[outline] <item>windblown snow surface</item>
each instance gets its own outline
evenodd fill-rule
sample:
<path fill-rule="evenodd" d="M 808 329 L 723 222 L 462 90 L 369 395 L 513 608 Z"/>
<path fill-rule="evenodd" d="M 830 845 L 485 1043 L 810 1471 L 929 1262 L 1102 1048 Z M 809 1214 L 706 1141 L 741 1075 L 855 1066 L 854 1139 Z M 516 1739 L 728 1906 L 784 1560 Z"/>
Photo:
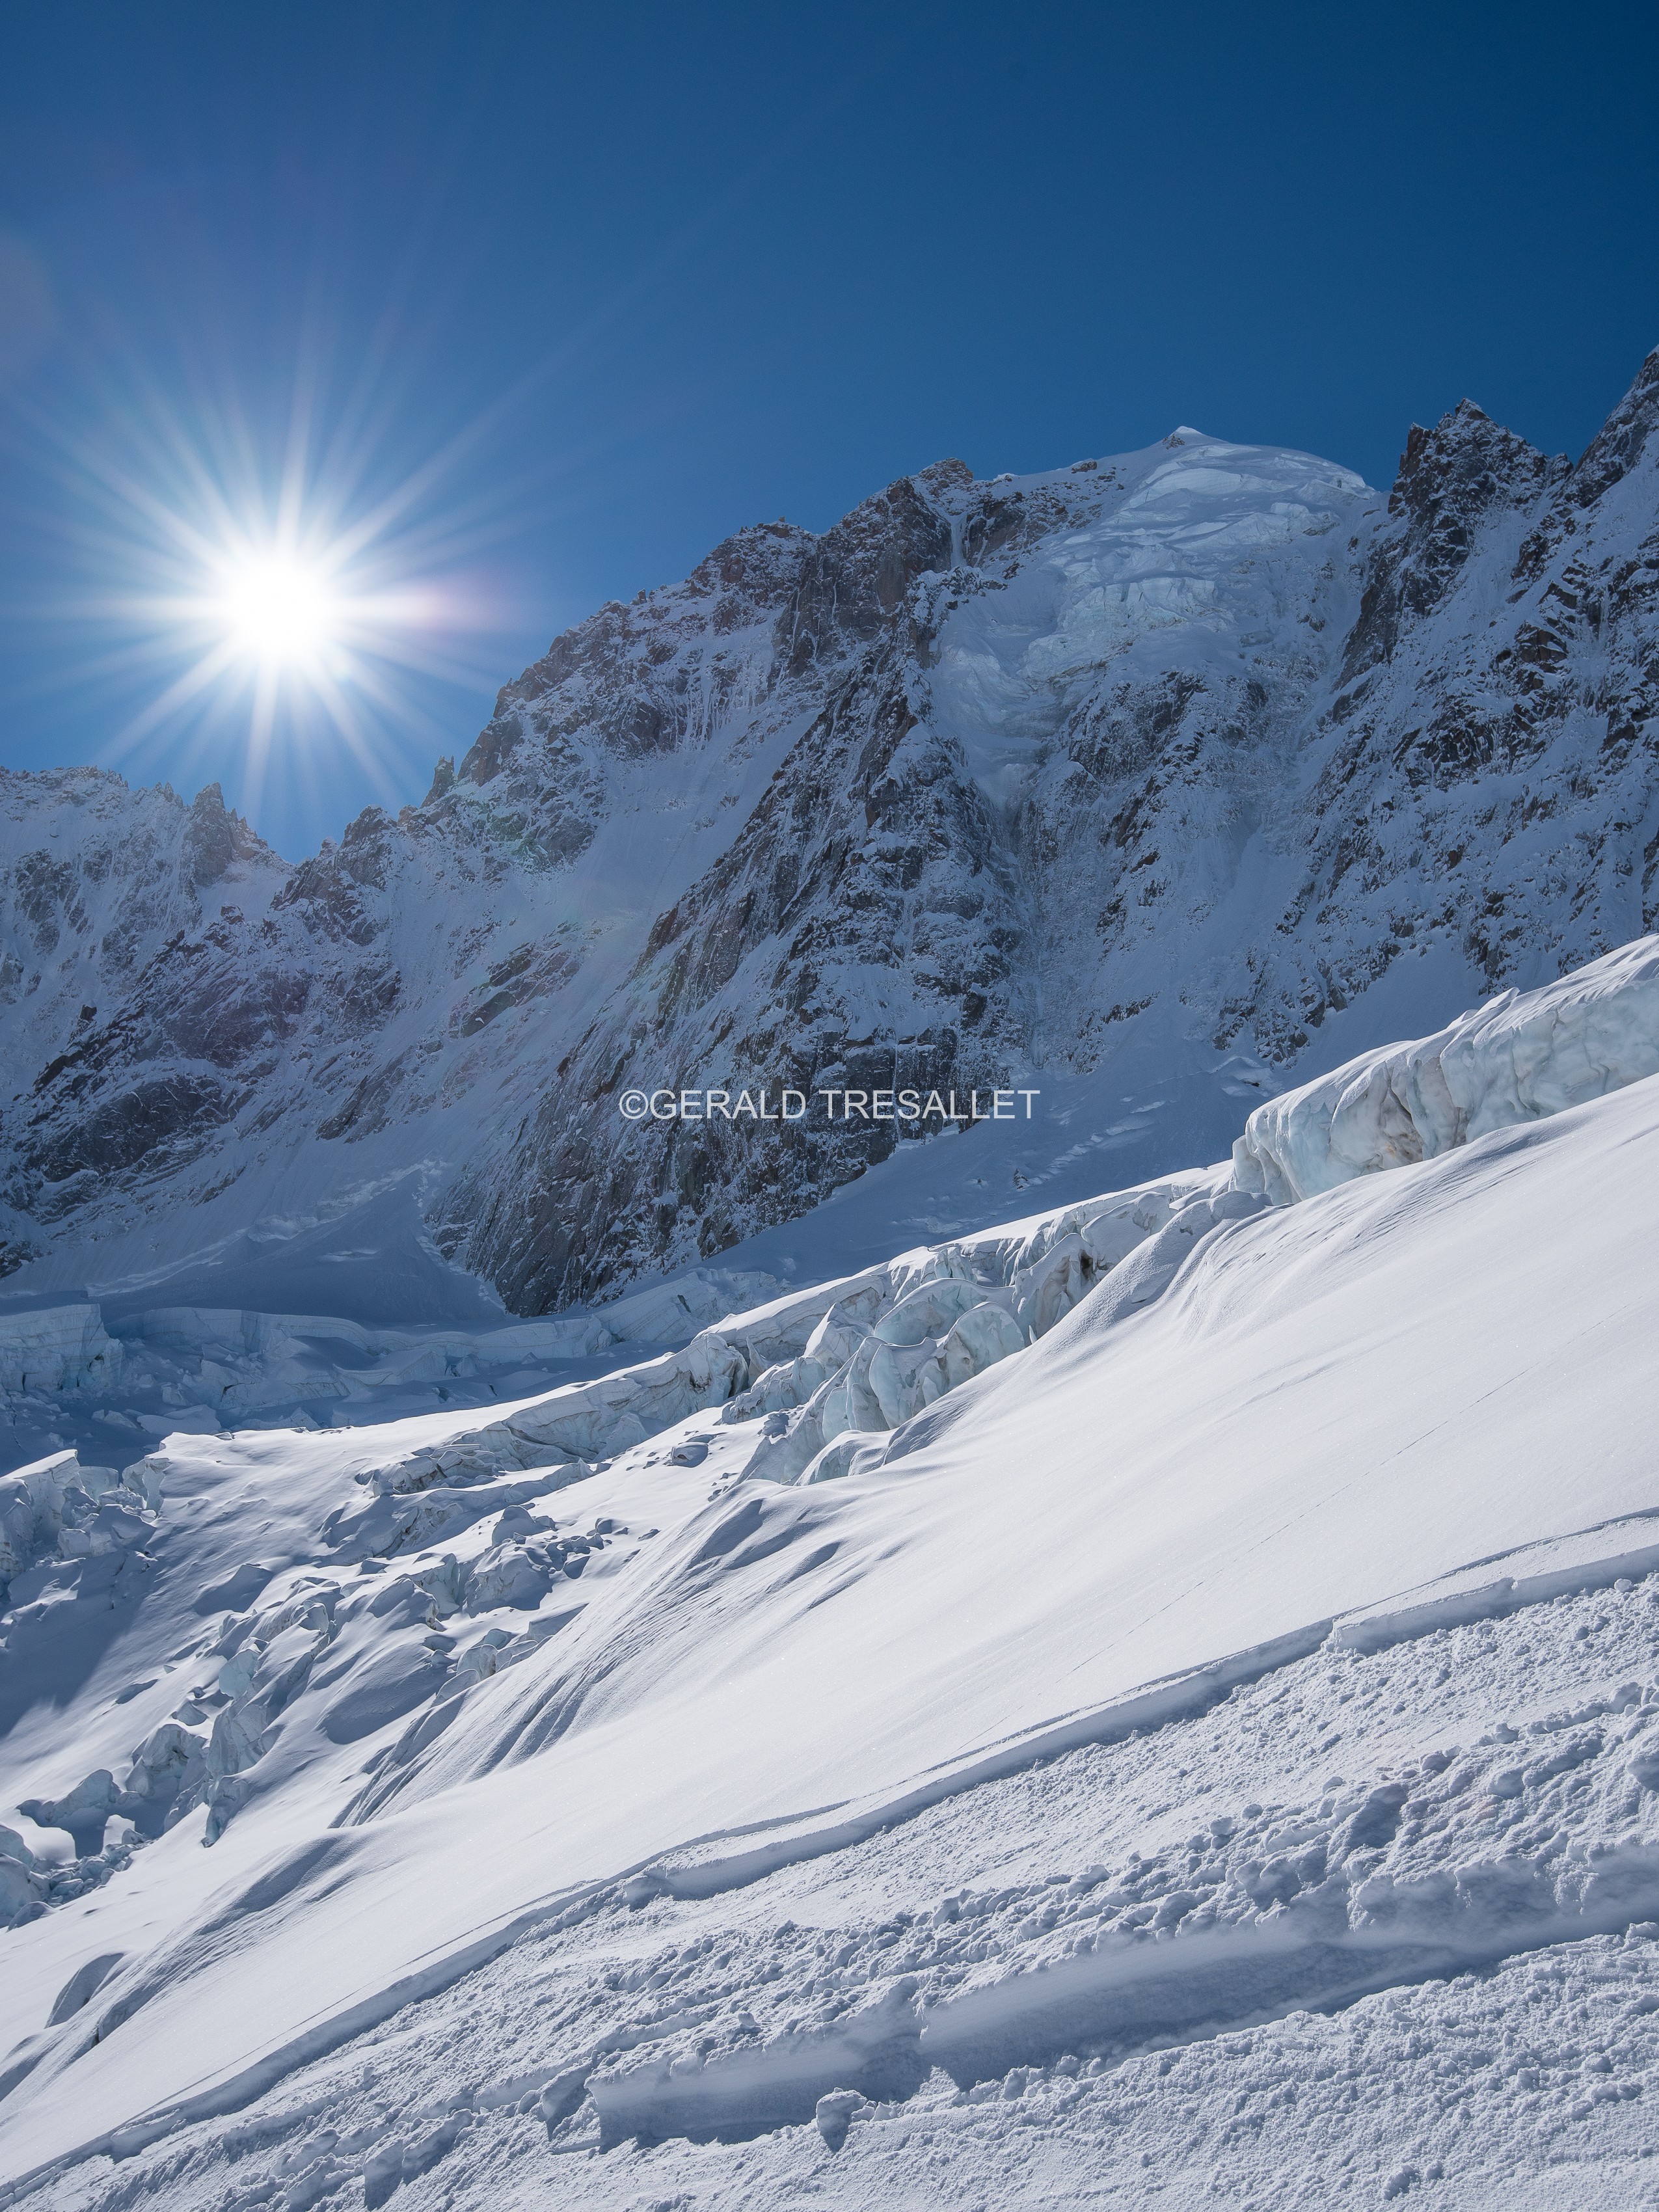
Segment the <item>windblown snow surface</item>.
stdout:
<path fill-rule="evenodd" d="M 169 1435 L 119 1471 L 62 1452 L 0 1480 L 4 1647 L 3 2202 L 31 2208 L 578 2207 L 1209 2205 L 1625 2206 L 1659 2202 L 1659 1515 L 1651 1380 L 1659 1303 L 1659 939 L 1650 939 L 1260 1107 L 1231 1160 L 934 1248 L 719 1319 L 682 1347 L 517 1402 L 350 1426 Z"/>

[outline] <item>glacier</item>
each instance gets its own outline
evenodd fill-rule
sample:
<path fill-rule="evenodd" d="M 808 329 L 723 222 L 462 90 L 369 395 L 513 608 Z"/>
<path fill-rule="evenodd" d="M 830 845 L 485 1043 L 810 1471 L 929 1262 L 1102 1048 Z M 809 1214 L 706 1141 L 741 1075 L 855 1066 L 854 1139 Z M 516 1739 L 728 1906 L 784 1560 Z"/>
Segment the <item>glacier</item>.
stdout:
<path fill-rule="evenodd" d="M 60 1454 L 3 1479 L 6 1984 L 19 2032 L 0 2065 L 4 2202 L 22 2204 L 726 2203 L 804 2190 L 835 2203 L 1078 2201 L 1075 2191 L 1301 2202 L 1345 2173 L 1372 2202 L 1437 2187 L 1458 2204 L 1638 2202 L 1659 2047 L 1650 1990 L 1659 1927 L 1659 1517 L 1641 1376 L 1651 1339 L 1659 942 L 1650 938 L 1257 1104 L 1231 1158 L 951 1239 L 704 1321 L 684 1345 L 495 1409 L 166 1435 L 121 1471 Z"/>

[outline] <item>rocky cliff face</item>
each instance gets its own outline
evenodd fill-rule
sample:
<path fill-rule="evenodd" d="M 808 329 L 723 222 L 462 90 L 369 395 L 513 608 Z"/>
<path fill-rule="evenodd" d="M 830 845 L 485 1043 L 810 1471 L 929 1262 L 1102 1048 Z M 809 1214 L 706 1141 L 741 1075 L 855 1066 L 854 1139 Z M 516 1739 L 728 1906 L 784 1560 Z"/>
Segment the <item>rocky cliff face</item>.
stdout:
<path fill-rule="evenodd" d="M 1540 454 L 1468 404 L 1411 438 L 1387 501 L 1332 464 L 1181 430 L 1147 452 L 986 483 L 948 461 L 893 484 L 820 538 L 781 524 L 740 532 L 678 586 L 599 610 L 509 687 L 459 769 L 443 762 L 421 807 L 362 816 L 318 856 L 290 868 L 205 791 L 191 805 L 95 770 L 0 777 L 0 1030 L 5 1041 L 3 1261 L 23 1287 L 88 1252 L 153 1276 L 227 1240 L 286 1237 L 398 1187 L 439 1249 L 527 1313 L 601 1296 L 814 1206 L 909 1136 L 902 1124 L 802 1119 L 767 1139 L 721 1122 L 631 1125 L 616 1109 L 628 1087 L 981 1089 L 1056 1070 L 1107 1081 L 1121 1054 L 1251 1055 L 1271 1083 L 1311 1069 L 1339 1013 L 1346 1050 L 1434 1022 L 1474 991 L 1544 980 L 1654 926 L 1659 902 L 1659 354 L 1576 466 Z"/>

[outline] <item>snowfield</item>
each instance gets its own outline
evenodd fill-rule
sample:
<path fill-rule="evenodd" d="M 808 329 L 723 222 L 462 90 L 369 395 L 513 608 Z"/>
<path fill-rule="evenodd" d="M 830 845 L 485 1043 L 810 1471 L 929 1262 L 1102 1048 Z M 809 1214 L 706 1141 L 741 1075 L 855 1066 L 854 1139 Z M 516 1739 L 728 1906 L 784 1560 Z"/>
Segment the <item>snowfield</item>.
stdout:
<path fill-rule="evenodd" d="M 0 2202 L 33 2208 L 617 2207 L 1181 2204 L 1641 2205 L 1659 2186 L 1659 1501 L 1649 1380 L 1659 1317 L 1659 940 L 1650 939 L 1258 1106 L 1233 1157 L 796 1289 L 756 1278 L 740 1312 L 682 1297 L 680 1342 L 605 1366 L 605 1351 L 671 1335 L 657 1307 L 559 1347 L 587 1369 L 556 1389 L 394 1419 L 147 1436 L 123 1466 L 62 1450 L 1 1479 L 0 1909 L 10 2047 L 0 2057 Z M 312 1335 L 247 1321 L 238 1356 L 286 1389 Z M 28 1359 L 114 1358 L 64 1309 L 33 1316 Z M 183 1319 L 131 1340 L 144 1358 L 204 1325 Z M 398 1373 L 415 1352 L 387 1338 L 356 1349 Z"/>

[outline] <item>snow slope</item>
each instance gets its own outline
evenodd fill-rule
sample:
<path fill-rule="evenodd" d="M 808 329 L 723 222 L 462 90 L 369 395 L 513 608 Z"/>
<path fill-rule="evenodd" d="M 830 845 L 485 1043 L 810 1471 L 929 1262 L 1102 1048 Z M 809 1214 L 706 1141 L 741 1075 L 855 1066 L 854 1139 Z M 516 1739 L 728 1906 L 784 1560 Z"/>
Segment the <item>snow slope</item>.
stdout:
<path fill-rule="evenodd" d="M 1167 2184 L 1176 2201 L 1327 2202 L 1334 2185 L 1386 2200 L 1449 2177 L 1459 2204 L 1640 2199 L 1641 2099 L 1654 2088 L 1648 1942 L 1659 1922 L 1656 1498 L 1645 1398 L 1659 1154 L 1652 943 L 1258 1110 L 1236 1162 L 1042 1215 L 726 1318 L 683 1351 L 517 1407 L 349 1429 L 172 1437 L 118 1483 L 40 1470 L 9 1595 L 4 1789 L 13 1796 L 23 1918 L 3 1941 L 21 2042 L 1 2066 L 0 2131 L 15 2202 L 375 2203 L 735 2203 L 754 2188 L 860 2203 L 1078 2201 Z M 1433 1068 L 1468 1117 L 1402 1158 L 1399 1103 L 1435 1098 Z M 1353 2119 L 1350 2087 L 1383 2067 L 1393 2101 Z M 822 1443 L 777 1457 L 815 1403 Z"/>

